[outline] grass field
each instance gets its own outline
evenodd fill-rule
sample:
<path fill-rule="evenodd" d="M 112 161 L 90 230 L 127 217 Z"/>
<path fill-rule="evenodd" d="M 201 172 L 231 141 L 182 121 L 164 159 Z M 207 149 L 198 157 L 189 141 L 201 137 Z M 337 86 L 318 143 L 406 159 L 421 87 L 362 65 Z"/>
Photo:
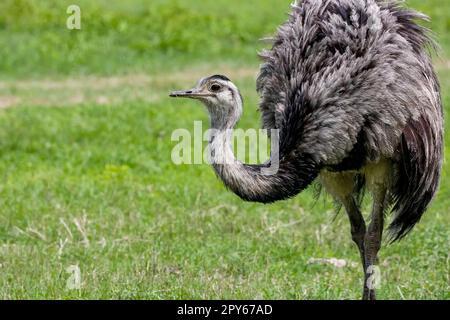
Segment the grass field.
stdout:
<path fill-rule="evenodd" d="M 330 199 L 322 198 L 316 202 L 310 189 L 294 199 L 267 206 L 242 202 L 222 186 L 208 165 L 173 165 L 170 155 L 176 143 L 171 141 L 171 132 L 179 127 L 192 131 L 194 119 L 207 122 L 207 115 L 199 105 L 189 101 L 172 101 L 166 96 L 170 90 L 189 87 L 201 76 L 216 73 L 227 74 L 240 87 L 247 105 L 240 128 L 258 128 L 257 97 L 254 88 L 258 65 L 255 52 L 263 45 L 256 40 L 270 34 L 285 18 L 290 1 L 242 1 L 233 0 L 183 1 L 141 0 L 61 1 L 5 0 L 0 3 L 0 199 L 0 298 L 57 298 L 144 299 L 182 298 L 205 299 L 221 298 L 240 299 L 360 299 L 362 283 L 358 252 L 350 238 L 349 225 L 345 214 L 335 215 Z M 450 182 L 450 164 L 446 161 L 440 191 L 432 206 L 417 227 L 405 240 L 383 248 L 380 255 L 382 278 L 379 299 L 450 299 Z M 430 25 L 443 48 L 435 65 L 441 81 L 448 131 L 450 106 L 450 3 L 439 0 L 406 2 L 433 17 Z M 70 31 L 65 28 L 66 7 L 75 1 L 82 9 L 82 31 Z M 349 263 L 343 268 L 308 263 L 309 258 L 343 258 Z M 81 273 L 81 289 L 67 288 L 71 266 L 78 266 Z M 446 160 L 450 156 L 450 137 L 446 135 Z"/>

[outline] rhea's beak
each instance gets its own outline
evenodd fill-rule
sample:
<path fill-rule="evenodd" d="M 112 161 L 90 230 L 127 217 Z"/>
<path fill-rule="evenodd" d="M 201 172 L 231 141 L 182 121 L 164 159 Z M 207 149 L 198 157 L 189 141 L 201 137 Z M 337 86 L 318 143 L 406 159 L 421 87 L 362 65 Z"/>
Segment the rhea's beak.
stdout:
<path fill-rule="evenodd" d="M 195 88 L 187 90 L 175 91 L 171 92 L 169 96 L 171 97 L 180 98 L 190 98 L 194 99 L 204 97 L 211 96 L 211 94 L 207 92 L 204 92 L 199 89 Z"/>

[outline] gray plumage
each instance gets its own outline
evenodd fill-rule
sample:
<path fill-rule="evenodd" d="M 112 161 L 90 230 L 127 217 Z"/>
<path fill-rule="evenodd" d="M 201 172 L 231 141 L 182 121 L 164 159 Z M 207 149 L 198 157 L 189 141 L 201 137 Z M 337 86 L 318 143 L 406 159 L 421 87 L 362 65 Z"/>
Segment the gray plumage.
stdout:
<path fill-rule="evenodd" d="M 271 163 L 250 166 L 235 160 L 230 144 L 231 135 L 225 131 L 234 127 L 242 112 L 242 99 L 237 88 L 224 76 L 214 76 L 202 79 L 195 90 L 209 92 L 204 96 L 194 96 L 207 106 L 213 127 L 225 132 L 212 137 L 213 165 L 217 174 L 231 190 L 245 200 L 267 203 L 295 196 L 318 178 L 327 191 L 346 208 L 351 224 L 352 237 L 360 251 L 366 280 L 370 277 L 369 267 L 376 263 L 383 229 L 384 212 L 392 210 L 394 217 L 389 229 L 393 241 L 406 235 L 421 218 L 438 187 L 443 153 L 443 116 L 439 85 L 427 49 L 433 46 L 426 29 L 417 24 L 415 20 L 427 20 L 426 16 L 403 7 L 396 1 L 364 0 L 304 0 L 293 4 L 289 20 L 280 27 L 273 41 L 272 48 L 261 53 L 263 61 L 257 83 L 257 89 L 261 97 L 260 108 L 264 128 L 280 130 L 279 171 L 273 176 L 261 174 L 261 168 L 268 167 Z M 367 229 L 359 209 L 361 193 L 366 186 L 373 198 L 372 220 Z M 365 281 L 364 298 L 375 298 L 375 291 Z M 218 91 L 211 90 L 211 84 L 217 84 Z M 173 96 L 184 96 L 178 92 Z"/>
<path fill-rule="evenodd" d="M 272 49 L 261 54 L 264 60 L 257 86 L 261 96 L 261 109 L 264 128 L 280 128 L 285 119 L 296 105 L 292 106 L 291 101 L 299 100 L 304 101 L 305 114 L 297 149 L 309 153 L 317 164 L 323 167 L 339 165 L 347 158 L 358 142 L 362 144 L 359 161 L 373 163 L 383 158 L 392 159 L 399 167 L 392 174 L 394 179 L 391 194 L 396 218 L 391 225 L 394 239 L 400 238 L 411 229 L 418 220 L 437 188 L 442 158 L 443 119 L 439 85 L 425 48 L 432 44 L 425 29 L 415 23 L 414 19 L 427 19 L 424 15 L 400 7 L 397 2 L 358 0 L 320 1 L 306 1 L 294 6 L 289 21 L 280 28 Z M 401 174 L 408 174 L 407 182 Z"/>

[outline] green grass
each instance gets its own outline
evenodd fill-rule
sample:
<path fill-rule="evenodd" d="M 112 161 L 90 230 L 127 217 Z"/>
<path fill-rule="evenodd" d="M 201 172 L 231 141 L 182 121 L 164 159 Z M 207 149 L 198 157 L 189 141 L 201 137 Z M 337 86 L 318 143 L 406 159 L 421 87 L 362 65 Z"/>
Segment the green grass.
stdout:
<path fill-rule="evenodd" d="M 99 74 L 113 74 L 140 71 L 150 72 L 174 70 L 183 65 L 224 62 L 240 65 L 256 62 L 256 52 L 264 46 L 258 39 L 272 35 L 277 26 L 286 19 L 290 1 L 282 0 L 243 1 L 217 0 L 188 1 L 176 0 L 134 0 L 130 1 L 88 0 L 75 1 L 81 7 L 82 31 L 66 30 L 67 7 L 74 2 L 70 0 L 1 0 L 0 5 L 0 73 L 0 78 L 12 78 L 48 75 Z M 426 13 L 431 16 L 432 22 L 428 25 L 439 37 L 444 52 L 450 52 L 450 2 L 439 0 L 414 0 L 406 2 L 411 6 Z"/>
<path fill-rule="evenodd" d="M 82 31 L 71 31 L 66 29 L 66 9 L 73 1 L 48 0 L 44 2 L 39 0 L 4 0 L 0 5 L 0 43 L 8 44 L 0 46 L 0 76 L 28 77 L 32 75 L 89 74 L 93 73 L 110 74 L 140 70 L 148 72 L 177 68 L 181 65 L 210 61 L 233 61 L 242 63 L 254 61 L 257 49 L 263 47 L 258 39 L 273 32 L 278 24 L 284 20 L 288 7 L 286 1 L 268 1 L 258 4 L 258 14 L 254 14 L 254 3 L 245 1 L 234 5 L 227 0 L 185 1 L 140 0 L 126 1 L 99 1 L 81 0 L 75 2 L 80 6 L 82 15 Z M 281 4 L 286 8 L 277 11 L 273 10 L 274 2 Z"/>
<path fill-rule="evenodd" d="M 186 128 L 192 132 L 193 120 L 208 120 L 203 108 L 189 101 L 172 101 L 167 98 L 167 91 L 192 85 L 199 76 L 219 71 L 231 75 L 242 91 L 247 104 L 240 128 L 259 128 L 254 78 L 257 68 L 256 39 L 271 32 L 284 18 L 290 1 L 239 2 L 235 1 L 177 2 L 153 1 L 147 8 L 143 1 L 79 1 L 87 20 L 84 29 L 76 35 L 60 28 L 59 23 L 65 24 L 65 2 L 7 1 L 1 5 L 0 29 L 0 48 L 0 100 L 14 101 L 12 107 L 0 110 L 0 298 L 182 298 L 359 299 L 362 281 L 358 252 L 351 240 L 347 217 L 342 213 L 333 222 L 334 212 L 329 198 L 314 202 L 311 189 L 291 200 L 267 206 L 242 202 L 224 188 L 208 165 L 176 166 L 169 159 L 175 143 L 170 140 L 173 129 Z M 381 256 L 382 285 L 378 293 L 381 299 L 450 299 L 449 252 L 450 164 L 445 162 L 440 192 L 421 222 L 404 241 L 382 248 Z M 435 17 L 432 27 L 442 42 L 444 61 L 448 55 L 449 10 L 442 1 L 412 1 L 412 5 Z M 449 131 L 450 69 L 447 63 L 437 61 Z M 354 263 L 344 268 L 307 264 L 308 258 L 341 258 Z M 81 271 L 82 286 L 80 290 L 67 290 L 68 266 L 77 265 Z M 144 41 L 153 33 L 168 33 L 167 44 Z M 158 12 L 176 12 L 176 20 L 165 25 Z M 98 75 L 119 75 L 125 73 L 131 76 L 102 79 Z M 450 137 L 446 135 L 446 160 L 450 155 Z M 131 44 L 142 40 L 142 53 Z M 62 19 L 56 14 L 62 6 Z M 60 40 L 73 39 L 70 45 Z M 125 28 L 123 36 L 116 28 Z M 119 27 L 125 19 L 127 27 Z M 230 61 L 242 56 L 239 62 Z"/>

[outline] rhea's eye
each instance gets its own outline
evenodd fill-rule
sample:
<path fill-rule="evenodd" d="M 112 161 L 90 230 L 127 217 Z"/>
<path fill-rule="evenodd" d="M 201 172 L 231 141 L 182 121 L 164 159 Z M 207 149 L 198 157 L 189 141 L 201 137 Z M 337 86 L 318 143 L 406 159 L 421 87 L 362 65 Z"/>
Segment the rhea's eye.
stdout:
<path fill-rule="evenodd" d="M 212 84 L 209 89 L 210 89 L 210 91 L 214 92 L 218 92 L 221 88 L 222 87 L 218 84 Z"/>

